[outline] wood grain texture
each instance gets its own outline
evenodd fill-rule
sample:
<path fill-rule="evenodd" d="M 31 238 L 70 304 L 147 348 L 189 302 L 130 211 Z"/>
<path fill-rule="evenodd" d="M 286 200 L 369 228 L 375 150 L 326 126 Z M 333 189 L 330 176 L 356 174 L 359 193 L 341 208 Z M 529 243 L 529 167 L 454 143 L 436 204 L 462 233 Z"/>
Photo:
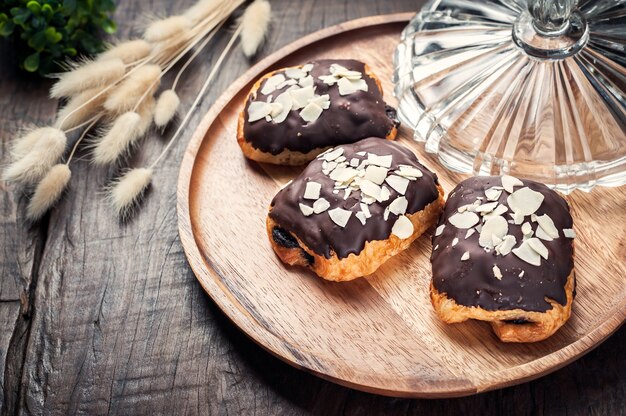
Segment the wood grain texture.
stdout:
<path fill-rule="evenodd" d="M 221 73 L 183 135 L 157 173 L 155 184 L 140 214 L 127 225 L 117 223 L 99 191 L 110 172 L 95 170 L 84 162 L 75 165 L 70 192 L 46 220 L 31 229 L 23 224 L 24 201 L 3 187 L 0 229 L 0 330 L 0 375 L 3 379 L 2 414 L 338 414 L 511 414 L 602 414 L 619 415 L 626 406 L 626 362 L 623 350 L 626 334 L 624 328 L 590 354 L 550 376 L 520 386 L 457 400 L 399 400 L 353 391 L 295 369 L 262 350 L 230 323 L 203 291 L 186 262 L 177 233 L 175 192 L 178 169 L 188 142 L 199 121 L 220 94 L 251 64 L 237 53 L 228 59 L 228 70 Z M 413 0 L 365 1 L 320 0 L 307 2 L 273 0 L 274 25 L 263 54 L 267 54 L 307 34 L 343 21 L 369 15 L 416 10 L 421 3 Z M 9 43 L 3 42 L 0 64 L 0 128 L 2 164 L 7 160 L 7 143 L 19 128 L 30 122 L 45 124 L 52 119 L 57 103 L 46 98 L 49 82 L 37 81 L 12 70 L 16 62 Z M 140 33 L 143 14 L 179 11 L 192 0 L 152 0 L 141 2 L 118 2 L 119 37 Z M 216 54 L 213 48 L 189 69 L 181 94 L 183 103 L 190 104 Z M 131 163 L 136 165 L 155 156 L 164 145 L 160 135 L 152 134 Z M 220 35 L 221 46 L 228 40 Z"/>
<path fill-rule="evenodd" d="M 542 343 L 519 345 L 500 343 L 485 323 L 473 322 L 450 326 L 442 324 L 433 313 L 428 294 L 430 278 L 430 233 L 417 240 L 409 249 L 387 262 L 369 278 L 339 284 L 322 281 L 305 269 L 284 267 L 267 242 L 264 220 L 270 200 L 301 169 L 261 164 L 245 160 L 236 141 L 237 120 L 251 86 L 264 72 L 321 58 L 337 56 L 363 60 L 382 79 L 384 91 L 391 92 L 392 56 L 398 35 L 410 16 L 403 14 L 355 20 L 317 32 L 285 47 L 251 69 L 229 88 L 205 117 L 191 141 L 181 168 L 179 184 L 179 220 L 182 242 L 191 264 L 204 288 L 233 321 L 258 343 L 289 363 L 345 385 L 380 394 L 411 397 L 439 397 L 462 396 L 530 380 L 562 366 L 588 351 L 615 331 L 626 318 L 626 282 L 620 272 L 626 268 L 626 259 L 621 249 L 626 237 L 626 230 L 610 227 L 626 215 L 626 195 L 621 189 L 598 189 L 590 194 L 578 192 L 569 197 L 577 232 L 576 251 L 577 299 L 571 320 L 555 335 Z M 413 149 L 423 163 L 437 174 L 447 194 L 464 176 L 446 171 L 412 139 L 412 132 L 401 128 L 398 141 Z M 386 94 L 385 101 L 394 105 L 392 94 Z"/>

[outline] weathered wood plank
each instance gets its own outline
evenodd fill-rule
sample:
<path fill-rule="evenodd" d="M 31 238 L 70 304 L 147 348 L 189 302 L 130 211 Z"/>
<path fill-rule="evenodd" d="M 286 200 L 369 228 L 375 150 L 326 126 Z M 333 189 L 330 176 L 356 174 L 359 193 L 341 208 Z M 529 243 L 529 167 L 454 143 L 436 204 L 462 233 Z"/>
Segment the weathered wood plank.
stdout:
<path fill-rule="evenodd" d="M 19 392 L 22 364 L 29 332 L 32 309 L 33 291 L 36 285 L 39 261 L 46 237 L 45 221 L 38 226 L 30 226 L 24 222 L 24 212 L 25 200 L 20 193 L 13 192 L 0 180 L 0 384 L 4 390 L 0 398 L 0 408 L 14 409 Z M 58 103 L 47 99 L 47 89 L 51 82 L 27 76 L 19 72 L 14 66 L 15 57 L 12 53 L 8 42 L 3 42 L 3 58 L 0 62 L 0 168 L 9 163 L 9 151 L 10 141 L 22 129 L 31 124 L 46 123 L 53 118 Z"/>
<path fill-rule="evenodd" d="M 621 414 L 626 406 L 626 362 L 623 351 L 626 335 L 624 328 L 590 355 L 550 376 L 524 385 L 464 399 L 437 401 L 397 400 L 358 392 L 335 385 L 295 369 L 270 356 L 240 333 L 207 298 L 187 265 L 177 234 L 175 185 L 180 161 L 190 133 L 215 98 L 250 64 L 237 54 L 230 57 L 212 90 L 191 121 L 183 137 L 157 172 L 154 186 L 140 214 L 127 225 L 118 224 L 99 193 L 107 174 L 80 162 L 75 165 L 70 192 L 45 223 L 31 230 L 21 224 L 24 205 L 3 191 L 0 230 L 0 299 L 9 301 L 8 308 L 0 304 L 0 353 L 9 338 L 4 381 L 4 412 L 11 414 L 18 404 L 22 413 L 45 414 L 73 413 L 96 414 L 306 414 L 360 414 L 366 411 L 389 414 L 514 414 Z M 341 21 L 374 14 L 415 10 L 419 6 L 412 0 L 375 1 L 321 0 L 314 2 L 273 1 L 275 23 L 265 51 L 270 52 L 303 35 Z M 45 99 L 48 83 L 27 80 L 2 66 L 0 81 L 0 128 L 3 144 L 17 127 L 29 121 L 45 123 L 50 119 L 57 103 Z M 143 2 L 120 2 L 117 16 L 121 36 L 140 33 L 140 14 L 176 10 L 192 2 L 155 0 Z M 187 107 L 202 81 L 217 48 L 192 66 L 181 94 Z M 158 135 L 152 135 L 132 162 L 138 165 L 153 158 L 164 145 Z M 33 276 L 36 284 L 32 321 L 13 305 L 22 292 L 25 306 Z M 6 146 L 2 148 L 2 161 L 6 160 Z M 4 329 L 13 331 L 7 338 Z"/>

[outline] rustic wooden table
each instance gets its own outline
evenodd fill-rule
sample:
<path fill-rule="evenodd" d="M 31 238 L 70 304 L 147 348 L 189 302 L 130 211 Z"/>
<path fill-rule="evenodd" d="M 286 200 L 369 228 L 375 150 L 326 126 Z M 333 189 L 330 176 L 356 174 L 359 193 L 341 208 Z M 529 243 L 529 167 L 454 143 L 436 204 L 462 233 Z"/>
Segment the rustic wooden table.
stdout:
<path fill-rule="evenodd" d="M 401 400 L 366 394 L 335 385 L 293 368 L 266 353 L 233 326 L 204 293 L 187 264 L 177 233 L 175 187 L 180 163 L 189 135 L 215 98 L 251 64 L 238 54 L 232 55 L 180 141 L 157 172 L 153 188 L 139 215 L 127 224 L 120 224 L 102 199 L 101 188 L 111 174 L 89 167 L 86 160 L 75 165 L 70 191 L 64 199 L 37 227 L 24 225 L 25 201 L 0 182 L 0 374 L 2 413 L 62 414 L 66 413 L 103 414 L 337 414 L 520 414 L 617 415 L 626 413 L 626 329 L 622 329 L 584 358 L 542 379 L 506 389 L 465 398 L 442 400 Z M 408 0 L 370 1 L 324 0 L 304 2 L 273 0 L 274 25 L 263 54 L 267 54 L 304 35 L 330 25 L 362 16 L 416 10 L 422 1 Z M 50 82 L 27 77 L 15 70 L 15 59 L 8 44 L 3 44 L 0 65 L 0 164 L 7 163 L 8 143 L 18 129 L 28 123 L 46 124 L 52 120 L 58 103 L 46 97 Z M 157 12 L 173 13 L 190 4 L 192 0 L 120 2 L 116 16 L 121 37 L 140 34 L 143 14 Z M 210 49 L 189 73 L 181 95 L 188 106 L 216 53 Z M 136 163 L 154 158 L 164 144 L 155 133 L 134 157 Z"/>

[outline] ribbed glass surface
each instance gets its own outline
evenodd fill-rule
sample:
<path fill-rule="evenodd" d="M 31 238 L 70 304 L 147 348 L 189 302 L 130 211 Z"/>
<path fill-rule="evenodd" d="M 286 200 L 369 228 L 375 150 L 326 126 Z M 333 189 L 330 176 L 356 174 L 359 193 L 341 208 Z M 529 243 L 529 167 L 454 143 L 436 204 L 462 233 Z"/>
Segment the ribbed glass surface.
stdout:
<path fill-rule="evenodd" d="M 550 184 L 565 193 L 577 188 L 589 190 L 596 185 L 614 186 L 626 183 L 626 0 L 594 0 L 576 2 L 571 0 L 441 0 L 432 0 L 416 15 L 405 30 L 395 55 L 395 93 L 400 102 L 399 113 L 401 120 L 415 130 L 415 139 L 424 142 L 427 150 L 438 154 L 442 163 L 450 169 L 478 174 L 498 174 L 504 172 Z M 542 28 L 561 32 L 543 35 Z"/>

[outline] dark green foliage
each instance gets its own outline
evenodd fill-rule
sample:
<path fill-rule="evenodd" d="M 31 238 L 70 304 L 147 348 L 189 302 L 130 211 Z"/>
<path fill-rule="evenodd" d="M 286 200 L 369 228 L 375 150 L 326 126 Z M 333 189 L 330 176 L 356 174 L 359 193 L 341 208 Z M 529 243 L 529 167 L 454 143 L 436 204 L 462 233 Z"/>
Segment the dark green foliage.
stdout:
<path fill-rule="evenodd" d="M 59 70 L 58 64 L 68 57 L 74 57 L 80 54 L 96 54 L 104 48 L 99 35 L 103 32 L 114 33 L 117 27 L 110 17 L 115 8 L 114 0 L 0 0 L 0 36 L 13 38 L 20 58 L 20 67 L 29 72 L 37 72 L 42 75 Z"/>

